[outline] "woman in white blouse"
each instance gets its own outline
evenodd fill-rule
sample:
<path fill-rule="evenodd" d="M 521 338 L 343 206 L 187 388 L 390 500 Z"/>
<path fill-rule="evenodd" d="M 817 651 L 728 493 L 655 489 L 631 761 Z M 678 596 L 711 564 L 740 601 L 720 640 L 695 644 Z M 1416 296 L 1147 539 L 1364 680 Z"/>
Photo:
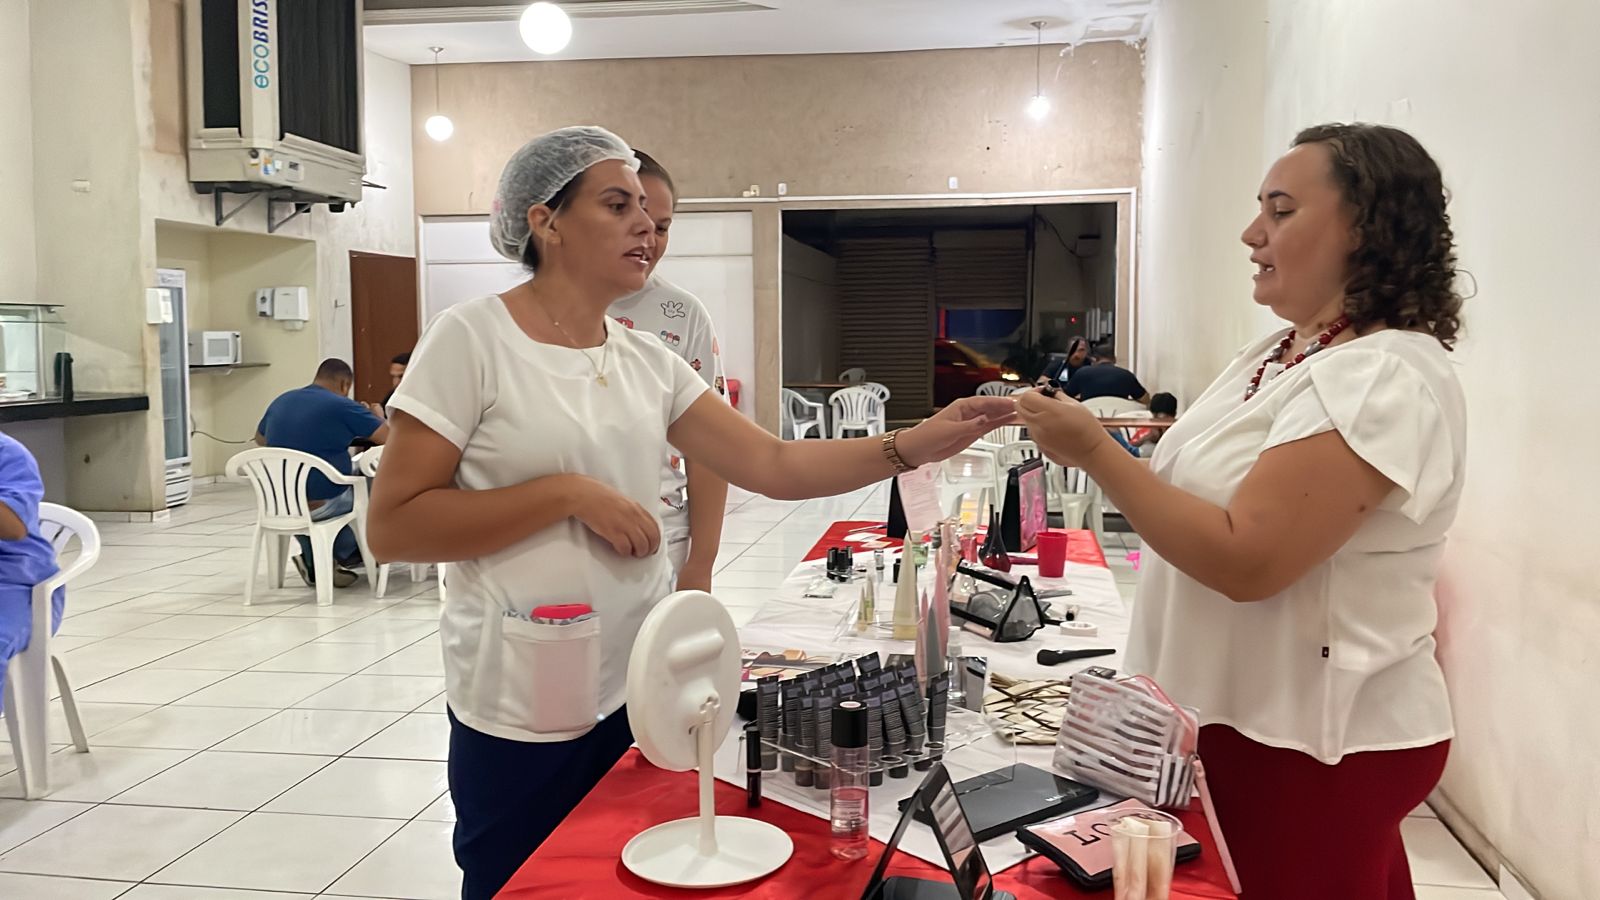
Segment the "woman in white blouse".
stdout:
<path fill-rule="evenodd" d="M 1398 129 L 1357 123 L 1308 128 L 1268 171 L 1259 194 L 1260 211 L 1241 235 L 1257 268 L 1253 298 L 1292 325 L 1247 347 L 1166 434 L 1147 468 L 1120 449 L 1080 404 L 1035 393 L 1020 398 L 1021 417 L 1048 458 L 1085 469 L 1143 537 L 1146 563 L 1135 603 L 1128 667 L 1152 675 L 1177 700 L 1201 711 L 1200 752 L 1248 900 L 1395 900 L 1414 896 L 1398 825 L 1439 781 L 1453 732 L 1444 680 L 1434 654 L 1436 567 L 1462 488 L 1465 422 L 1461 392 L 1447 355 L 1460 324 L 1453 243 L 1439 168 L 1415 139 Z"/>
<path fill-rule="evenodd" d="M 651 607 L 672 591 L 672 569 L 661 546 L 660 467 L 669 444 L 733 484 L 785 500 L 835 495 L 954 454 L 1015 414 L 1010 398 L 968 398 L 914 427 L 866 440 L 782 442 L 739 415 L 655 335 L 630 330 L 606 316 L 609 304 L 642 288 L 657 246 L 635 155 L 622 140 L 601 128 L 560 128 L 528 143 L 508 161 L 495 194 L 491 236 L 497 250 L 536 274 L 505 293 L 460 302 L 430 323 L 392 400 L 391 435 L 370 506 L 371 544 L 379 558 L 451 562 L 451 591 L 440 621 L 451 732 L 447 775 L 457 818 L 453 844 L 467 900 L 491 897 L 633 742 L 623 706 L 626 668 L 635 635 Z M 576 603 L 591 606 L 598 619 L 563 625 L 533 621 L 566 617 Z"/>

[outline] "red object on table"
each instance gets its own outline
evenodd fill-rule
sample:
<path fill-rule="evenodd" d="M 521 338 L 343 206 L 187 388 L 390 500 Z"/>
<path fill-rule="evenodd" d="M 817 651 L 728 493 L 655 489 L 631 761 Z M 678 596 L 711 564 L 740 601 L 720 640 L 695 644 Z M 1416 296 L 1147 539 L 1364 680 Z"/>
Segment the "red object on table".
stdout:
<path fill-rule="evenodd" d="M 1069 541 L 1069 536 L 1065 531 L 1047 530 L 1038 534 L 1037 545 L 1039 575 L 1046 577 L 1062 577 Z"/>
<path fill-rule="evenodd" d="M 772 876 L 751 883 L 715 890 L 685 890 L 662 887 L 635 877 L 619 861 L 623 847 L 637 833 L 660 823 L 697 814 L 697 776 L 692 772 L 672 773 L 654 767 L 636 750 L 630 750 L 521 868 L 497 896 L 509 900 L 544 898 L 567 900 L 612 900 L 619 898 L 718 900 L 722 898 L 754 898 L 758 900 L 857 900 L 885 846 L 875 840 L 866 858 L 847 863 L 829 854 L 829 823 L 769 799 L 753 810 L 746 808 L 744 790 L 718 781 L 714 791 L 718 815 L 747 815 L 779 826 L 795 840 L 794 856 Z M 1178 866 L 1171 895 L 1174 900 L 1234 900 L 1202 814 L 1197 810 L 1178 814 L 1188 832 L 1200 840 L 1204 848 L 1198 860 Z M 995 876 L 995 885 L 1023 899 L 1110 897 L 1110 892 L 1085 893 L 1075 888 L 1050 861 L 1035 856 Z M 889 873 L 949 881 L 946 871 L 900 852 L 890 866 Z"/>
<path fill-rule="evenodd" d="M 885 526 L 882 522 L 862 521 L 840 521 L 833 524 L 805 557 L 805 562 L 824 558 L 831 547 L 846 547 L 855 552 L 862 552 L 863 543 L 844 540 L 847 536 L 868 532 L 878 535 L 879 539 L 897 547 L 903 542 L 885 536 Z M 1067 536 L 1066 561 L 1105 568 L 1107 564 L 1103 553 L 1092 531 L 1084 529 L 1057 530 Z M 1012 555 L 1013 564 L 1029 564 L 1028 557 Z"/>

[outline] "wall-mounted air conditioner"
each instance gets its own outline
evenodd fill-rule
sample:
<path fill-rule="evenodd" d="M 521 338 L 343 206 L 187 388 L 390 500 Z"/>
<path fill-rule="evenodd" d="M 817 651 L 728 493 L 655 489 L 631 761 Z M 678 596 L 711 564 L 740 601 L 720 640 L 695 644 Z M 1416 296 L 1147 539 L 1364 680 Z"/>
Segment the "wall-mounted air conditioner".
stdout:
<path fill-rule="evenodd" d="M 334 203 L 334 210 L 360 199 L 365 165 L 362 126 L 362 0 L 185 0 L 186 68 L 189 176 L 199 193 L 268 191 L 278 200 Z"/>

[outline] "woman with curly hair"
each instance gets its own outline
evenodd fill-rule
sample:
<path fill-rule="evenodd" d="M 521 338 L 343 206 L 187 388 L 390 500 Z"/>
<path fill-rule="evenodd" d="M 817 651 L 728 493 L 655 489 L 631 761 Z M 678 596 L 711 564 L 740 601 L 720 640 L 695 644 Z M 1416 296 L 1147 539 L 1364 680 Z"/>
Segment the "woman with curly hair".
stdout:
<path fill-rule="evenodd" d="M 1307 128 L 1265 175 L 1256 216 L 1241 235 L 1256 266 L 1254 299 L 1291 325 L 1247 347 L 1164 436 L 1148 468 L 1119 448 L 1086 410 L 1072 401 L 1035 392 L 1018 398 L 1022 418 L 1047 458 L 1085 469 L 1141 534 L 1146 549 L 1126 667 L 1153 676 L 1179 702 L 1201 711 L 1200 752 L 1247 900 L 1344 900 L 1414 896 L 1399 824 L 1436 786 L 1454 730 L 1443 675 L 1435 659 L 1435 571 L 1463 484 L 1465 417 L 1461 390 L 1447 357 L 1460 325 L 1452 237 L 1439 167 L 1411 135 L 1382 125 L 1342 124 Z"/>

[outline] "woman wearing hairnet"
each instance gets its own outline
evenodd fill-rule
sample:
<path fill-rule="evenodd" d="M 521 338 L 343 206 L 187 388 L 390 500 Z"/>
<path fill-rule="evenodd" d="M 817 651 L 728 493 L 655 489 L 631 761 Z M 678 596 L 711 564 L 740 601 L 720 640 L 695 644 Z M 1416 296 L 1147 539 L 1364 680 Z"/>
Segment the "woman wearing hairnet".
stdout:
<path fill-rule="evenodd" d="M 454 844 L 466 898 L 491 897 L 632 743 L 623 706 L 627 659 L 644 615 L 673 588 L 656 517 L 659 464 L 668 443 L 732 483 L 772 497 L 794 499 L 835 495 L 882 480 L 898 470 L 946 458 L 1014 416 L 1010 398 L 967 398 L 912 428 L 858 440 L 783 442 L 759 429 L 717 398 L 691 367 L 653 336 L 633 332 L 605 316 L 610 303 L 643 287 L 655 244 L 634 154 L 620 138 L 598 127 L 571 127 L 535 138 L 506 164 L 494 201 L 492 238 L 499 253 L 524 263 L 535 275 L 514 289 L 454 305 L 429 326 L 392 401 L 391 435 L 371 505 L 370 543 L 380 558 L 451 562 L 452 587 L 441 620 L 450 719 L 449 782 L 457 816 Z M 571 624 L 534 621 L 535 607 L 588 603 L 599 620 Z M 598 667 L 582 665 L 587 642 L 598 642 Z"/>

